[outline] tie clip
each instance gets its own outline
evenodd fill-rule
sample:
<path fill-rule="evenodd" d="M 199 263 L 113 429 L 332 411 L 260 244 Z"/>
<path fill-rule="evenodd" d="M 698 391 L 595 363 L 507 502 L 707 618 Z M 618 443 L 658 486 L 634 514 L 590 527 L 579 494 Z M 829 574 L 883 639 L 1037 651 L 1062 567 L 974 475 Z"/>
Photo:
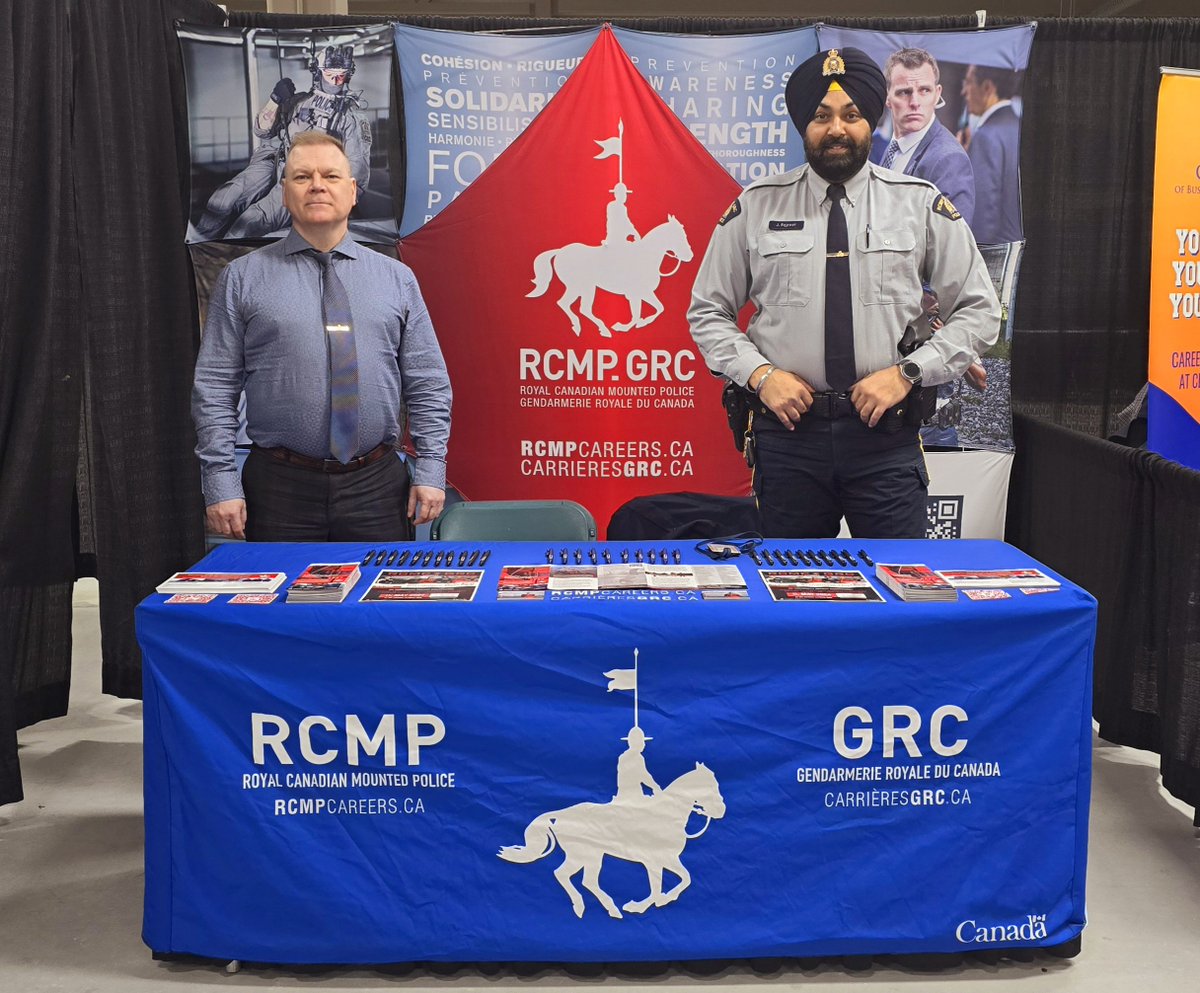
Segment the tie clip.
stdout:
<path fill-rule="evenodd" d="M 345 324 L 327 324 L 325 327 L 328 332 L 334 332 L 343 331 L 347 332 L 351 330 L 349 325 Z"/>
<path fill-rule="evenodd" d="M 840 251 L 839 252 L 827 253 L 826 255 L 827 259 L 847 258 L 850 252 Z"/>

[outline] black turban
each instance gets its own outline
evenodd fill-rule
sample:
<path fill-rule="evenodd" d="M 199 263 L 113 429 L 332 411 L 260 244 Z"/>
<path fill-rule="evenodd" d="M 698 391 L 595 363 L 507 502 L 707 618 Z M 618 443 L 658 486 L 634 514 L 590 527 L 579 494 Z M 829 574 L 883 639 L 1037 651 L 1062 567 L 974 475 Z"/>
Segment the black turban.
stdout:
<path fill-rule="evenodd" d="M 886 82 L 880 69 L 866 53 L 856 48 L 843 48 L 817 52 L 793 72 L 786 86 L 785 96 L 789 115 L 802 136 L 833 82 L 837 82 L 848 95 L 874 130 L 882 114 L 887 92 Z"/>

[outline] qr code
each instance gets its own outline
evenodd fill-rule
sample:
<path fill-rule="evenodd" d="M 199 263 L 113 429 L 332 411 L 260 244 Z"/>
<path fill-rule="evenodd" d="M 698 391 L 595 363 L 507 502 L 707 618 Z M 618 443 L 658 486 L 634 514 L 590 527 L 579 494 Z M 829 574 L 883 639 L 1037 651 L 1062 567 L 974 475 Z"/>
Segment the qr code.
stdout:
<path fill-rule="evenodd" d="M 963 496 L 939 496 L 929 497 L 927 501 L 927 539 L 961 539 L 962 522 Z"/>

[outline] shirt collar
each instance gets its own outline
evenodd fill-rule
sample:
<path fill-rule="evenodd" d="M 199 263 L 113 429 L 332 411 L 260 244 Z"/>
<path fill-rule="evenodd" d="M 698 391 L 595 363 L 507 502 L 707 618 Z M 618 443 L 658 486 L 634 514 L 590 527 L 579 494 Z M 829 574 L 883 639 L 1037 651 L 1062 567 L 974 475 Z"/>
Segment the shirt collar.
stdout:
<path fill-rule="evenodd" d="M 901 154 L 907 153 L 914 148 L 922 140 L 933 125 L 936 119 L 935 117 L 931 116 L 930 121 L 918 132 L 912 133 L 902 136 L 896 138 L 898 149 Z"/>
<path fill-rule="evenodd" d="M 994 113 L 1005 107 L 1012 106 L 1010 99 L 1001 100 L 989 107 L 979 119 L 978 126 L 982 126 Z"/>
<path fill-rule="evenodd" d="M 285 238 L 283 248 L 285 255 L 292 255 L 315 250 L 313 246 L 302 237 L 295 229 L 291 228 Z M 348 232 L 332 251 L 338 254 L 353 259 L 358 259 L 359 247 Z"/>
<path fill-rule="evenodd" d="M 846 191 L 846 200 L 852 208 L 857 204 L 865 192 L 868 180 L 868 168 L 865 163 L 862 169 L 844 183 Z M 807 174 L 811 188 L 819 203 L 824 203 L 828 195 L 828 188 L 830 184 L 810 167 Z"/>

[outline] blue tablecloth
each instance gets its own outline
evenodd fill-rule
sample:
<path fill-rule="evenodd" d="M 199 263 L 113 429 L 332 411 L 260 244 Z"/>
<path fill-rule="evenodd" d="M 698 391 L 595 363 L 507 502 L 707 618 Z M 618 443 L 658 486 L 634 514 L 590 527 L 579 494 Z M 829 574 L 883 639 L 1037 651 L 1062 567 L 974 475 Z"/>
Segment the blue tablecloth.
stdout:
<path fill-rule="evenodd" d="M 153 950 L 267 962 L 655 960 L 981 950 L 1066 943 L 1082 930 L 1089 798 L 1091 665 L 1095 600 L 1065 580 L 1057 592 L 940 604 L 902 603 L 882 588 L 884 603 L 773 603 L 750 560 L 738 558 L 751 598 L 721 602 L 579 595 L 538 602 L 496 602 L 502 565 L 545 563 L 545 544 L 495 544 L 474 602 L 359 603 L 375 566 L 343 604 L 173 604 L 152 595 L 137 610 L 145 676 L 146 942 Z M 1002 542 L 855 542 L 878 561 L 926 563 L 934 568 L 1021 568 L 1037 564 Z M 361 561 L 367 545 L 227 545 L 217 548 L 199 567 L 219 571 L 283 570 L 292 580 L 309 562 Z M 641 757 L 633 744 L 635 652 L 638 724 L 648 738 Z M 688 543 L 679 543 L 684 563 L 707 563 Z"/>

